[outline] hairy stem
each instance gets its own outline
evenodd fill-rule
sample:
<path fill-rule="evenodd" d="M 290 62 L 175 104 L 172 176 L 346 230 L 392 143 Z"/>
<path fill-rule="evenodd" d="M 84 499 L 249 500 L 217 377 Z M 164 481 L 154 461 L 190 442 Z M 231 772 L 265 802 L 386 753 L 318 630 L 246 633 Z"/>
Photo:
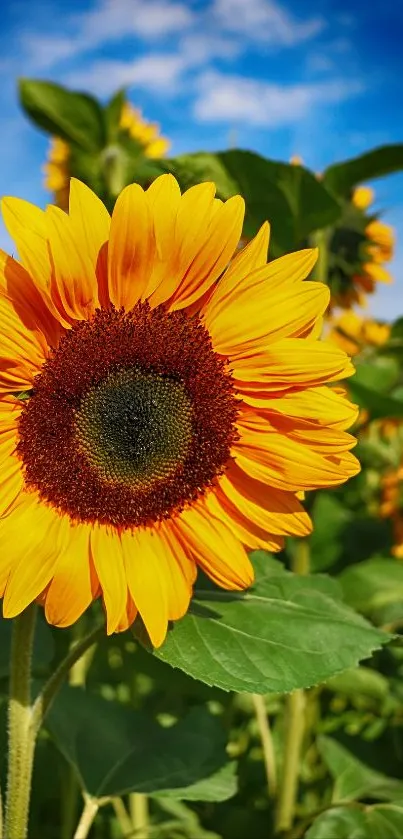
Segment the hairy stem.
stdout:
<path fill-rule="evenodd" d="M 31 688 L 31 664 L 36 615 L 36 604 L 32 604 L 20 615 L 14 619 L 11 649 L 9 698 L 8 709 L 8 765 L 5 831 L 6 839 L 23 839 L 27 836 L 31 785 L 35 740 L 35 732 L 32 725 Z"/>

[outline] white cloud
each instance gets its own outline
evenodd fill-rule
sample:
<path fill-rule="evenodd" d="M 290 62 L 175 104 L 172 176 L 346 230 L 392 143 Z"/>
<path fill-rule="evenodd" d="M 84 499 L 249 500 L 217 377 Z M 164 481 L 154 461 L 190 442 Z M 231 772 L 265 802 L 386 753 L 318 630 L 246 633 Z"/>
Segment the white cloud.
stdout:
<path fill-rule="evenodd" d="M 167 95 L 167 93 L 176 93 L 180 77 L 186 67 L 186 62 L 181 55 L 161 54 L 150 54 L 130 62 L 111 60 L 97 61 L 88 68 L 68 74 L 65 78 L 66 83 L 73 88 L 85 89 L 100 95 L 107 95 L 122 87 L 135 87 L 155 91 L 160 91 Z"/>
<path fill-rule="evenodd" d="M 291 46 L 311 38 L 322 30 L 326 24 L 322 17 L 316 17 L 300 22 L 275 0 L 213 0 L 212 12 L 224 30 L 231 32 L 237 32 L 256 41 L 264 41 L 273 45 L 284 46 Z"/>
<path fill-rule="evenodd" d="M 31 67 L 41 69 L 55 65 L 63 60 L 88 53 L 101 46 L 133 36 L 149 40 L 170 36 L 186 31 L 193 24 L 194 14 L 186 3 L 163 0 L 98 0 L 91 10 L 68 16 L 57 21 L 58 31 L 62 28 L 66 34 L 62 37 L 54 33 L 22 32 L 22 44 Z"/>
<path fill-rule="evenodd" d="M 361 91 L 363 86 L 358 82 L 340 80 L 315 83 L 300 83 L 289 86 L 237 76 L 226 75 L 216 72 L 206 72 L 199 81 L 199 94 L 194 105 L 194 117 L 201 122 L 240 122 L 257 127 L 276 127 L 282 125 L 293 124 L 307 115 L 312 107 L 321 103 L 325 104 L 338 103 Z"/>

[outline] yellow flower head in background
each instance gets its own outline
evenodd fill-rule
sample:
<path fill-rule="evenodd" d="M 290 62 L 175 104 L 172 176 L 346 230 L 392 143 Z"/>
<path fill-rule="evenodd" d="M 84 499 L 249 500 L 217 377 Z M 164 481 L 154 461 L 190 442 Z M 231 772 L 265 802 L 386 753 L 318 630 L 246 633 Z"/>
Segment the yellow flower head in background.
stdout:
<path fill-rule="evenodd" d="M 390 334 L 390 325 L 386 323 L 378 322 L 374 320 L 365 318 L 353 310 L 348 310 L 336 316 L 332 315 L 328 320 L 328 325 L 330 328 L 327 335 L 327 339 L 350 355 L 355 355 L 367 347 L 378 347 L 383 345 L 388 341 Z"/>
<path fill-rule="evenodd" d="M 123 105 L 121 113 L 119 127 L 141 146 L 144 156 L 150 158 L 156 158 L 165 156 L 169 150 L 170 142 L 159 134 L 159 125 L 155 123 L 149 123 L 143 119 L 141 111 L 133 107 L 127 100 Z M 69 181 L 72 174 L 70 163 L 70 145 L 59 137 L 53 137 L 50 141 L 48 159 L 43 168 L 45 176 L 44 187 L 54 194 L 55 203 L 64 210 L 68 210 Z"/>
<path fill-rule="evenodd" d="M 394 544 L 392 550 L 392 554 L 398 558 L 403 560 L 403 464 L 396 469 L 390 471 L 382 478 L 382 501 L 380 507 L 380 514 L 382 518 L 391 519 L 393 528 Z"/>
<path fill-rule="evenodd" d="M 168 623 L 186 613 L 198 565 L 222 588 L 238 590 L 250 585 L 254 574 L 246 549 L 280 550 L 285 535 L 305 536 L 312 525 L 297 496 L 302 491 L 338 485 L 360 470 L 351 450 L 356 440 L 345 431 L 356 418 L 356 409 L 343 395 L 325 386 L 354 372 L 344 352 L 316 339 L 330 296 L 326 285 L 305 280 L 316 260 L 316 252 L 307 249 L 267 263 L 269 228 L 266 222 L 253 240 L 233 258 L 243 229 L 244 201 L 238 196 L 219 202 L 212 182 L 194 186 L 182 195 L 174 177 L 164 174 L 145 191 L 135 183 L 122 190 L 111 217 L 97 196 L 78 180 L 71 181 L 69 215 L 50 205 L 45 212 L 24 201 L 10 197 L 3 202 L 4 217 L 22 262 L 1 254 L 0 331 L 1 534 L 0 589 L 5 617 L 13 617 L 38 598 L 49 622 L 62 627 L 74 623 L 96 597 L 103 597 L 109 633 L 125 629 L 139 612 L 154 646 L 163 643 Z"/>

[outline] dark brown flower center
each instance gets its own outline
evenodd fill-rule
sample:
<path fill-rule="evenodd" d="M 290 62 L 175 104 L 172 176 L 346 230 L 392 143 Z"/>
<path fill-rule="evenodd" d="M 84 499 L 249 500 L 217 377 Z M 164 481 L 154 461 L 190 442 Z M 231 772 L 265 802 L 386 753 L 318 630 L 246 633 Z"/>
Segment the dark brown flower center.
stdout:
<path fill-rule="evenodd" d="M 236 435 L 234 424 L 237 414 L 237 404 L 231 379 L 224 360 L 213 351 L 208 333 L 197 317 L 190 318 L 183 312 L 167 313 L 163 307 L 152 309 L 146 304 L 139 304 L 131 311 L 99 310 L 91 321 L 80 322 L 67 332 L 36 379 L 33 394 L 25 404 L 20 421 L 19 453 L 23 461 L 26 484 L 40 492 L 41 497 L 76 521 L 100 522 L 126 528 L 145 525 L 170 516 L 198 497 L 226 467 Z"/>

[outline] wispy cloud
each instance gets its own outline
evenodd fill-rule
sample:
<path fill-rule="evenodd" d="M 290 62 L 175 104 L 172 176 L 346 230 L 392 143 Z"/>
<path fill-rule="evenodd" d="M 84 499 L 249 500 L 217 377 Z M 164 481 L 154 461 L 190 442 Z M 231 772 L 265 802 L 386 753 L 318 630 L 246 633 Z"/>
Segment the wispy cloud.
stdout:
<path fill-rule="evenodd" d="M 239 33 L 256 41 L 262 41 L 278 46 L 291 46 L 311 38 L 323 30 L 326 24 L 323 17 L 313 17 L 303 21 L 290 14 L 284 6 L 274 0 L 214 0 L 212 7 L 212 14 L 226 31 Z"/>
<path fill-rule="evenodd" d="M 108 95 L 120 87 L 136 87 L 146 90 L 159 92 L 165 96 L 169 93 L 173 94 L 177 92 L 179 79 L 188 65 L 183 55 L 151 53 L 133 61 L 104 60 L 95 62 L 88 67 L 67 74 L 65 78 L 66 83 L 73 88 L 85 89 L 102 96 Z"/>
<path fill-rule="evenodd" d="M 360 82 L 337 80 L 314 83 L 300 83 L 292 85 L 282 85 L 236 75 L 227 75 L 211 70 L 200 77 L 199 84 L 199 93 L 194 104 L 194 117 L 201 122 L 240 122 L 257 127 L 277 127 L 281 125 L 293 124 L 306 115 L 314 105 L 338 103 L 361 92 L 363 88 Z"/>

